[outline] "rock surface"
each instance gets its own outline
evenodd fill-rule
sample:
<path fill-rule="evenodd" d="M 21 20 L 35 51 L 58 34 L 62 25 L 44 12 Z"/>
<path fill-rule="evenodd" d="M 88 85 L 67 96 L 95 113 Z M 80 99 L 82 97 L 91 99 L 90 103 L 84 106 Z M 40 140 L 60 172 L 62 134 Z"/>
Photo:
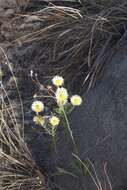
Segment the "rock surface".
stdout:
<path fill-rule="evenodd" d="M 108 166 L 109 174 L 112 184 L 120 185 L 121 184 L 126 183 L 127 173 L 127 169 L 126 165 L 127 161 L 127 140 L 126 142 L 127 134 L 127 127 L 126 129 L 127 123 L 126 111 L 127 101 L 127 86 L 126 88 L 127 80 L 127 74 L 126 76 L 127 68 L 127 60 L 126 53 L 127 47 L 124 46 L 117 54 L 113 59 L 111 63 L 108 63 L 107 67 L 105 71 L 104 77 L 95 87 L 87 96 L 84 104 L 79 112 L 80 113 L 74 113 L 73 118 L 72 126 L 78 126 L 81 136 L 77 136 L 78 132 L 76 132 L 77 140 L 79 139 L 80 146 L 80 150 L 83 157 L 88 157 L 98 166 L 103 164 L 103 162 L 107 162 Z M 99 143 L 106 137 L 108 137 L 103 143 Z M 76 115 L 80 115 L 77 117 L 76 119 Z M 81 117 L 80 120 L 77 118 Z M 92 149 L 88 151 L 91 147 Z M 87 150 L 87 154 L 85 153 Z"/>
<path fill-rule="evenodd" d="M 102 183 L 103 187 L 106 180 L 104 173 L 104 164 L 107 163 L 107 173 L 109 177 L 111 183 L 114 189 L 118 186 L 125 186 L 126 188 L 127 182 L 127 116 L 127 58 L 126 54 L 127 50 L 127 46 L 123 45 L 118 51 L 111 61 L 107 63 L 104 72 L 102 79 L 98 81 L 93 89 L 86 95 L 84 95 L 84 102 L 82 106 L 72 113 L 70 120 L 71 126 L 79 151 L 79 157 L 83 160 L 89 158 L 94 165 Z M 40 166 L 44 164 L 47 170 L 54 171 L 56 165 L 67 170 L 71 171 L 72 157 L 73 147 L 70 139 L 66 137 L 61 129 L 59 132 L 59 137 L 60 139 L 57 146 L 57 153 L 53 155 L 44 144 L 44 137 L 36 138 L 31 143 L 33 151 L 33 155 L 35 155 L 36 159 Z M 55 182 L 61 186 L 61 189 L 72 190 L 97 189 L 88 175 L 81 177 L 80 175 L 80 181 L 72 177 L 63 175 L 65 176 L 56 177 L 54 178 Z M 110 189 L 108 185 L 106 189 Z M 37 144 L 39 145 L 37 150 Z"/>
<path fill-rule="evenodd" d="M 108 175 L 110 179 L 113 186 L 122 185 L 127 185 L 126 181 L 127 179 L 127 117 L 127 58 L 126 54 L 127 46 L 122 46 L 113 58 L 111 62 L 107 63 L 104 74 L 103 79 L 99 81 L 91 91 L 86 95 L 84 103 L 80 109 L 76 111 L 72 114 L 72 120 L 71 125 L 73 129 L 76 141 L 79 144 L 80 154 L 83 159 L 88 157 L 95 165 L 97 170 L 106 162 L 107 162 Z M 102 169 L 98 171 L 102 176 L 103 174 Z"/>

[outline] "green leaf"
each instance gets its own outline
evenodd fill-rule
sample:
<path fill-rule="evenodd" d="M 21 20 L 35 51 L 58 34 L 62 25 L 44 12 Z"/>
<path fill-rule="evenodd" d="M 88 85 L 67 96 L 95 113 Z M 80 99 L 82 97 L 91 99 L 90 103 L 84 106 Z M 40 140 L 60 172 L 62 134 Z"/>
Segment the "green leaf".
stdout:
<path fill-rule="evenodd" d="M 69 175 L 73 177 L 78 178 L 78 176 L 74 174 L 73 173 L 66 170 L 62 168 L 58 167 L 57 166 L 57 171 L 59 175 Z"/>
<path fill-rule="evenodd" d="M 88 172 L 87 170 L 80 161 L 75 159 L 73 162 L 73 165 L 72 166 L 74 170 L 75 170 L 78 175 L 81 175 L 86 176 Z M 86 165 L 87 168 L 91 167 L 90 166 L 89 162 L 86 160 L 83 161 L 84 165 Z"/>

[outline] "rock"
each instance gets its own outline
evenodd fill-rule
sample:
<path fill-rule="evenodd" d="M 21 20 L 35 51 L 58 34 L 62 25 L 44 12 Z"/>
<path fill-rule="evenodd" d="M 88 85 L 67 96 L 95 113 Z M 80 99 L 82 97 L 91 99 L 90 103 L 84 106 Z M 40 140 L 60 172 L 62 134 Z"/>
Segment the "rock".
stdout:
<path fill-rule="evenodd" d="M 116 190 L 126 190 L 127 188 L 127 187 L 123 186 L 119 186 L 114 189 Z"/>
<path fill-rule="evenodd" d="M 98 81 L 94 88 L 86 95 L 84 97 L 84 103 L 81 108 L 77 109 L 72 115 L 71 120 L 71 125 L 75 138 L 77 145 L 78 143 L 80 157 L 84 160 L 84 159 L 89 158 L 94 164 L 99 176 L 104 176 L 103 166 L 106 161 L 107 165 L 107 172 L 110 180 L 113 187 L 121 185 L 127 186 L 127 123 L 127 62 L 127 55 L 126 57 L 127 46 L 125 45 L 121 47 L 113 58 L 111 62 L 107 63 L 104 74 L 102 80 Z M 90 185 L 87 189 L 95 189 Z M 87 182 L 85 182 L 85 186 L 87 187 Z M 68 187 L 73 190 L 73 184 L 72 187 Z M 105 180 L 102 178 L 103 184 Z M 67 153 L 66 158 L 68 161 Z M 68 181 L 66 184 L 70 182 Z"/>
<path fill-rule="evenodd" d="M 118 51 L 111 61 L 107 62 L 102 79 L 97 82 L 94 88 L 89 91 L 89 93 L 84 95 L 84 102 L 82 106 L 74 111 L 71 116 L 70 121 L 71 126 L 75 140 L 79 150 L 79 157 L 83 160 L 89 159 L 94 164 L 95 168 L 103 187 L 106 180 L 106 176 L 104 172 L 104 165 L 107 164 L 107 174 L 109 178 L 113 188 L 121 186 L 127 186 L 127 119 L 127 58 L 126 54 L 127 50 L 127 46 L 123 45 Z M 43 138 L 38 139 L 40 140 L 34 139 L 31 145 L 32 146 L 33 154 L 36 152 L 36 159 L 38 163 L 40 159 L 43 164 L 48 168 L 54 168 L 58 166 L 67 170 L 71 171 L 72 167 L 71 166 L 73 162 L 72 152 L 74 151 L 71 140 L 62 132 L 64 131 L 59 131 L 59 141 L 57 145 L 57 154 L 48 153 L 48 159 L 46 155 L 48 150 L 43 143 Z M 55 182 L 54 183 L 58 184 L 62 189 L 70 190 L 97 189 L 95 185 L 92 181 L 88 173 L 85 177 L 80 177 L 78 180 L 70 176 L 59 176 L 54 178 Z M 41 145 L 36 150 L 35 143 Z M 107 183 L 107 189 L 110 189 Z M 41 155 L 41 150 L 43 152 Z"/>

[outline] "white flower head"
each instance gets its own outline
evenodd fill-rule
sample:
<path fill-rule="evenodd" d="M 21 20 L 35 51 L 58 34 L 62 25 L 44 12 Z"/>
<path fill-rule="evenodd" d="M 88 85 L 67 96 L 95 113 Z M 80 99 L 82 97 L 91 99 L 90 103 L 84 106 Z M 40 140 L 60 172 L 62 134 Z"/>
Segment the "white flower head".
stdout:
<path fill-rule="evenodd" d="M 44 109 L 44 104 L 40 101 L 34 101 L 31 107 L 32 110 L 37 113 L 42 112 Z"/>
<path fill-rule="evenodd" d="M 56 100 L 59 106 L 60 105 L 65 105 L 67 103 L 68 97 L 68 93 L 66 88 L 60 87 L 62 88 L 58 88 L 56 91 Z"/>
<path fill-rule="evenodd" d="M 52 126 L 54 127 L 59 125 L 60 121 L 58 117 L 54 116 L 52 116 L 49 121 Z"/>
<path fill-rule="evenodd" d="M 40 116 L 41 115 L 37 115 L 35 116 L 34 116 L 33 120 L 36 125 L 41 125 L 42 127 L 45 123 L 45 121 L 44 117 Z"/>
<path fill-rule="evenodd" d="M 82 103 L 82 98 L 78 95 L 73 95 L 71 98 L 71 104 L 74 106 L 80 106 Z"/>
<path fill-rule="evenodd" d="M 52 83 L 57 87 L 59 87 L 63 85 L 64 84 L 64 80 L 63 77 L 57 75 L 53 77 L 55 78 L 52 79 Z"/>

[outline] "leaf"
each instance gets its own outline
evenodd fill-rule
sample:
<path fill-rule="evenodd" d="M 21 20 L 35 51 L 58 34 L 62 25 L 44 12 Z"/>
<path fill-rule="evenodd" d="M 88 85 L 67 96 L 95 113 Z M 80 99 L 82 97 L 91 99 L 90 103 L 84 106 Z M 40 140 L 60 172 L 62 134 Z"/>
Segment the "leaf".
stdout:
<path fill-rule="evenodd" d="M 63 175 L 69 175 L 73 177 L 78 178 L 78 176 L 62 168 L 58 167 L 57 168 L 58 174 Z"/>
<path fill-rule="evenodd" d="M 76 173 L 84 176 L 86 176 L 88 172 L 81 162 L 78 160 L 74 160 L 73 165 L 73 169 L 74 169 L 78 172 Z M 86 160 L 83 161 L 84 165 L 86 165 L 86 166 L 88 169 L 90 165 L 88 161 Z"/>

